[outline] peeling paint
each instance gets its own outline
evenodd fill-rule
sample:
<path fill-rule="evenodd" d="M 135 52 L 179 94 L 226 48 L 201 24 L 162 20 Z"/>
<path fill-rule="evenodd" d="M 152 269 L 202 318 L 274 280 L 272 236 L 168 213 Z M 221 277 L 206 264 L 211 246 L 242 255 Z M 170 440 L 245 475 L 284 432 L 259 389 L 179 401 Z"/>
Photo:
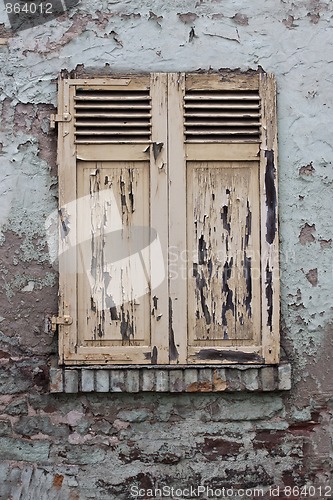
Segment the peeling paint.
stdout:
<path fill-rule="evenodd" d="M 306 245 L 307 243 L 311 243 L 315 241 L 315 238 L 313 234 L 316 230 L 315 224 L 311 225 L 310 226 L 307 222 L 302 228 L 299 235 L 299 241 L 301 245 Z"/>
<path fill-rule="evenodd" d="M 172 300 L 173 299 L 169 298 L 169 354 L 170 362 L 177 361 L 178 361 L 179 355 L 175 342 L 173 324 L 173 315 L 172 304 Z"/>
<path fill-rule="evenodd" d="M 299 172 L 300 175 L 309 176 L 313 175 L 314 171 L 315 173 L 315 167 L 314 169 L 313 165 L 311 161 L 310 163 L 304 166 L 300 167 Z"/>
<path fill-rule="evenodd" d="M 316 267 L 315 269 L 311 269 L 305 274 L 307 279 L 311 284 L 314 287 L 318 285 L 318 271 Z"/>
<path fill-rule="evenodd" d="M 185 13 L 182 14 L 178 13 L 177 14 L 178 16 L 181 21 L 186 24 L 192 24 L 198 17 L 199 16 L 195 13 L 189 12 Z"/>
<path fill-rule="evenodd" d="M 232 18 L 233 21 L 237 24 L 242 26 L 246 26 L 249 24 L 249 20 L 247 15 L 240 13 L 236 13 Z"/>
<path fill-rule="evenodd" d="M 276 228 L 276 207 L 277 199 L 276 195 L 275 178 L 274 153 L 273 151 L 265 151 L 266 163 L 265 183 L 266 199 L 267 212 L 266 233 L 266 239 L 269 244 L 272 244 L 275 238 Z"/>
<path fill-rule="evenodd" d="M 0 243 L 1 330 L 0 335 L 1 380 L 0 408 L 2 464 L 0 472 L 1 492 L 5 499 L 16 495 L 49 498 L 114 498 L 127 500 L 130 487 L 153 488 L 157 484 L 185 487 L 202 483 L 214 488 L 237 483 L 244 489 L 263 484 L 266 495 L 270 485 L 290 486 L 308 484 L 323 488 L 332 484 L 331 460 L 332 330 L 332 116 L 332 68 L 330 51 L 322 49 L 332 45 L 332 3 L 324 0 L 254 2 L 248 5 L 232 2 L 199 0 L 184 9 L 184 2 L 141 2 L 140 7 L 133 1 L 120 3 L 112 0 L 106 5 L 84 1 L 55 21 L 12 36 L 4 11 L 0 13 L 0 35 L 9 41 L 0 47 L 1 72 L 0 169 L 1 180 L 0 213 L 1 230 Z M 45 313 L 51 315 L 57 312 L 57 272 L 49 265 L 44 226 L 45 217 L 57 207 L 56 134 L 49 131 L 49 114 L 55 112 L 57 74 L 67 65 L 69 74 L 84 78 L 91 70 L 100 75 L 128 72 L 167 71 L 172 67 L 180 71 L 217 69 L 218 65 L 243 71 L 259 67 L 276 73 L 278 86 L 281 243 L 281 293 L 282 345 L 292 363 L 293 381 L 290 394 L 252 392 L 260 377 L 245 370 L 239 378 L 235 369 L 226 379 L 238 387 L 247 379 L 247 392 L 228 393 L 222 370 L 212 381 L 223 393 L 204 394 L 213 383 L 205 379 L 188 384 L 188 394 L 144 393 L 127 395 L 122 393 L 49 395 L 47 363 L 56 351 L 56 339 L 44 331 Z M 210 191 L 207 206 L 218 203 L 218 222 L 195 216 L 197 231 L 191 251 L 197 256 L 199 238 L 203 235 L 202 264 L 197 258 L 189 265 L 197 292 L 191 304 L 193 315 L 206 326 L 199 287 L 211 317 L 210 332 L 202 328 L 203 336 L 213 336 L 212 324 L 222 324 L 222 307 L 217 306 L 218 293 L 227 304 L 226 292 L 222 292 L 224 267 L 234 250 L 233 219 L 234 198 L 229 202 L 220 186 Z M 132 317 L 150 317 L 151 303 L 129 304 L 122 313 L 108 293 L 104 317 L 87 295 L 83 321 L 98 338 L 121 345 L 120 323 L 128 342 L 135 343 L 138 333 L 145 330 L 144 324 L 131 336 Z M 233 291 L 234 269 L 239 268 L 244 293 L 240 299 L 233 294 L 235 317 L 230 309 L 225 313 L 229 322 L 237 318 L 239 328 L 248 321 L 249 277 L 252 269 L 252 296 L 255 292 L 253 254 L 245 250 L 257 230 L 254 216 L 250 225 L 245 201 L 241 218 L 245 223 L 239 233 L 240 261 L 234 262 L 226 284 Z M 124 168 L 122 197 L 117 198 L 124 219 L 141 226 L 149 223 L 137 220 L 141 202 L 150 196 L 138 188 L 136 174 L 131 181 Z M 105 177 L 119 187 L 119 175 L 100 171 L 100 191 L 107 187 Z M 92 250 L 92 270 L 95 276 L 101 240 L 96 234 Z M 266 288 L 261 292 L 269 313 L 271 275 L 266 270 Z M 220 361 L 219 353 L 202 350 L 200 362 Z M 219 342 L 231 342 L 233 329 L 221 329 Z M 110 376 L 120 392 L 124 384 L 117 368 Z M 111 285 L 112 272 L 98 276 L 103 289 Z M 62 237 L 70 236 L 71 225 L 63 212 Z M 214 242 L 214 230 L 221 253 L 215 260 L 210 247 Z M 148 364 L 157 357 L 150 347 L 144 355 Z M 164 468 L 177 466 L 177 482 Z M 81 417 L 67 422 L 72 410 Z M 236 363 L 231 350 L 225 362 Z M 118 460 L 120 465 L 111 477 L 109 472 Z M 206 191 L 195 188 L 197 199 Z M 93 471 L 95 481 L 87 481 Z M 273 237 L 267 227 L 268 241 Z M 217 274 L 219 287 L 213 283 Z"/>

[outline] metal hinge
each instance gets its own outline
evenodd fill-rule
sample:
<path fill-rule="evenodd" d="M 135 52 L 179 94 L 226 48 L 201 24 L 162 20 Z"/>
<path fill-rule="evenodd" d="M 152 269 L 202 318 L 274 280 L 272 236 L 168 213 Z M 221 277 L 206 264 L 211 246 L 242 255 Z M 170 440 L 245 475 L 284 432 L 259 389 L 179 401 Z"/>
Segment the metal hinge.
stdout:
<path fill-rule="evenodd" d="M 54 333 L 56 331 L 57 325 L 68 325 L 72 324 L 73 320 L 71 316 L 67 315 L 63 315 L 65 316 L 60 317 L 62 316 L 56 317 L 58 316 L 53 316 L 51 319 L 51 329 Z"/>
<path fill-rule="evenodd" d="M 63 115 L 53 114 L 50 115 L 50 128 L 53 129 L 55 128 L 57 122 L 70 122 L 72 117 L 71 116 L 69 113 L 63 113 Z"/>

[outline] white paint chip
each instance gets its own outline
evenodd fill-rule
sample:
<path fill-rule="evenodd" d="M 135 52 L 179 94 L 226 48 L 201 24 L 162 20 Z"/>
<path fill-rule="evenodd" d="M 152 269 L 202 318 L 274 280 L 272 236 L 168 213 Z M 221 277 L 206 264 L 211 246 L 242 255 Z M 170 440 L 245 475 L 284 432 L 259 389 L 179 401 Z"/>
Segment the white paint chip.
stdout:
<path fill-rule="evenodd" d="M 23 288 L 20 290 L 23 292 L 30 292 L 34 290 L 35 283 L 33 282 L 35 281 L 29 281 L 27 285 Z"/>

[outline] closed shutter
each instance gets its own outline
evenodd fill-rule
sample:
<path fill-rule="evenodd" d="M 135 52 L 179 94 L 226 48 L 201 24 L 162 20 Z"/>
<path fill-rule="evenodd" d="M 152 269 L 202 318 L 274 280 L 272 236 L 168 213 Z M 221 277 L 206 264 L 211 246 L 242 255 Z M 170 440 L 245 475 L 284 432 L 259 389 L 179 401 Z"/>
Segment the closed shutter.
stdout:
<path fill-rule="evenodd" d="M 64 364 L 179 364 L 277 363 L 279 359 L 279 295 L 276 170 L 277 155 L 274 77 L 258 72 L 244 74 L 230 72 L 223 74 L 189 74 L 179 73 L 84 79 L 59 78 L 59 216 L 60 220 L 59 249 L 60 288 L 59 293 L 59 359 Z"/>
<path fill-rule="evenodd" d="M 66 363 L 103 363 L 124 364 L 169 362 L 167 339 L 160 332 L 168 327 L 167 283 L 164 265 L 167 253 L 167 179 L 164 171 L 167 152 L 166 75 L 147 76 L 85 80 L 59 79 L 59 127 L 60 235 L 60 318 L 70 318 L 67 324 L 60 324 L 60 358 Z"/>
<path fill-rule="evenodd" d="M 170 281 L 170 300 L 173 322 L 172 331 L 177 333 L 176 343 L 181 344 L 184 335 L 182 318 L 187 314 L 187 345 L 181 353 L 186 363 L 277 363 L 279 354 L 279 314 L 276 167 L 275 88 L 273 77 L 258 73 L 242 76 L 231 73 L 223 76 L 216 74 L 182 74 L 169 76 L 169 112 L 172 118 L 169 130 L 170 183 L 177 188 L 170 193 L 169 243 L 175 254 L 172 277 Z"/>

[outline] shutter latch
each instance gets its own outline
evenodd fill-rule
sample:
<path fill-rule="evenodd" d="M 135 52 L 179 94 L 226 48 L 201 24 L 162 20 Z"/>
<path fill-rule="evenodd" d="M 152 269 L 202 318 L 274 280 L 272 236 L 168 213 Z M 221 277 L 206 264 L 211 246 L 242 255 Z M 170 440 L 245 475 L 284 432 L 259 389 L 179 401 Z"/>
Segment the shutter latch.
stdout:
<path fill-rule="evenodd" d="M 54 333 L 56 331 L 57 325 L 68 325 L 72 324 L 73 320 L 71 316 L 67 315 L 63 315 L 65 316 L 52 316 L 51 321 L 51 329 Z"/>
<path fill-rule="evenodd" d="M 53 129 L 55 128 L 57 122 L 70 122 L 72 117 L 71 117 L 70 113 L 63 113 L 62 115 L 56 114 L 51 114 L 50 117 L 50 128 Z"/>

